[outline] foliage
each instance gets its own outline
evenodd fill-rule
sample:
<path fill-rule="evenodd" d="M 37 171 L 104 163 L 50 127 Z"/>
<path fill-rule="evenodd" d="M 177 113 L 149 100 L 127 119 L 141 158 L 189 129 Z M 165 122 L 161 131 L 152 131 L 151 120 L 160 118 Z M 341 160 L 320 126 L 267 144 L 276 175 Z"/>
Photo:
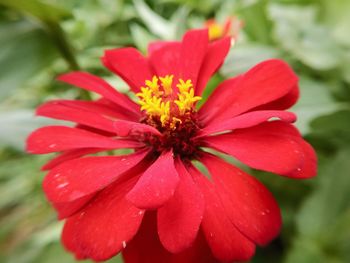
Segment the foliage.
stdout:
<path fill-rule="evenodd" d="M 346 0 L 221 0 L 163 0 L 159 1 L 153 0 L 87 0 L 83 1 L 57 0 L 0 0 L 0 168 L 0 261 L 9 263 L 56 262 L 74 262 L 73 257 L 65 252 L 58 242 L 62 224 L 56 221 L 54 212 L 45 200 L 40 186 L 43 174 L 39 169 L 47 157 L 29 156 L 24 153 L 25 136 L 32 130 L 50 121 L 33 117 L 35 107 L 44 101 L 55 97 L 70 98 L 91 96 L 53 81 L 58 74 L 79 68 L 102 76 L 122 91 L 126 90 L 125 84 L 102 68 L 99 59 L 105 48 L 133 45 L 145 52 L 149 42 L 156 39 L 178 39 L 187 28 L 202 27 L 206 20 L 213 17 L 222 21 L 229 16 L 237 16 L 245 22 L 238 41 L 231 51 L 219 74 L 210 82 L 208 90 L 212 90 L 221 79 L 239 74 L 260 61 L 274 57 L 283 58 L 291 64 L 300 77 L 301 99 L 293 109 L 299 116 L 297 124 L 305 137 L 316 148 L 319 159 L 319 174 L 317 178 L 307 181 L 293 181 L 263 173 L 255 173 L 273 192 L 280 204 L 285 222 L 281 236 L 268 247 L 260 249 L 252 262 L 301 262 L 350 262 L 350 167 L 349 162 L 350 150 L 350 35 L 347 31 L 350 27 L 350 2 Z M 110 262 L 118 262 L 122 259 L 115 258 Z"/>

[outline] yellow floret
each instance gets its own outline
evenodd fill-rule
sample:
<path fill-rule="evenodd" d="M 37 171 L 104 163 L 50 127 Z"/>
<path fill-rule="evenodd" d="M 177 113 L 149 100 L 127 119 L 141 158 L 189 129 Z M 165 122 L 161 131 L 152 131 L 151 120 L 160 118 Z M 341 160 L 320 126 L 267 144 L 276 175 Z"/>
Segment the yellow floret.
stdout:
<path fill-rule="evenodd" d="M 179 79 L 179 83 L 176 86 L 179 90 L 180 93 L 187 92 L 188 92 L 189 89 L 193 87 L 192 81 L 190 79 L 185 82 L 183 79 Z"/>
<path fill-rule="evenodd" d="M 194 95 L 193 85 L 191 80 L 187 80 L 179 79 L 179 83 L 175 86 L 178 88 L 178 99 L 173 101 L 166 97 L 171 94 L 172 94 L 173 90 L 172 89 L 173 75 L 167 75 L 164 77 L 158 77 L 154 76 L 151 81 L 146 79 L 145 83 L 146 87 L 141 87 L 141 91 L 135 95 L 140 98 L 138 102 L 141 106 L 141 110 L 146 112 L 150 116 L 158 116 L 163 127 L 169 124 L 171 129 L 176 129 L 176 124 L 182 122 L 178 115 L 178 114 L 183 115 L 187 112 L 192 110 L 195 103 L 202 98 Z M 175 104 L 178 108 L 178 112 L 171 112 L 171 105 Z M 160 80 L 161 84 L 162 90 L 160 90 L 160 86 L 157 81 Z"/>
<path fill-rule="evenodd" d="M 173 77 L 175 76 L 171 75 L 167 75 L 164 77 L 159 77 L 160 80 L 166 96 L 167 96 L 173 93 L 172 87 Z"/>

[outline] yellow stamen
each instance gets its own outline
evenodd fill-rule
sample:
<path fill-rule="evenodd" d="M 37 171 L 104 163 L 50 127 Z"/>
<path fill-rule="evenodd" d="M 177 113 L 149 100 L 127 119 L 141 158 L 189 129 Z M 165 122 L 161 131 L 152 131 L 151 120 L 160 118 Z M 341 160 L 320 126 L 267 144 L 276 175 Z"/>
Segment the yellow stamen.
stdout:
<path fill-rule="evenodd" d="M 153 76 L 152 81 L 148 80 L 145 81 L 145 85 L 152 90 L 153 94 L 156 96 L 158 96 L 162 94 L 163 93 L 159 91 L 159 87 L 158 80 L 157 76 Z"/>
<path fill-rule="evenodd" d="M 166 97 L 167 96 L 171 94 L 172 94 L 172 87 L 173 77 L 175 76 L 171 75 L 167 75 L 164 77 L 159 77 L 160 80 L 163 88 L 165 92 Z"/>
<path fill-rule="evenodd" d="M 180 79 L 176 86 L 178 89 L 178 100 L 170 100 L 168 96 L 174 91 L 172 89 L 173 75 L 167 75 L 164 77 L 159 77 L 161 84 L 162 90 L 160 90 L 160 86 L 158 83 L 158 76 L 153 76 L 152 81 L 148 80 L 145 81 L 146 87 L 141 87 L 141 91 L 135 95 L 140 98 L 138 102 L 141 106 L 141 110 L 146 112 L 149 117 L 158 116 L 163 127 L 168 124 L 171 129 L 176 129 L 177 123 L 182 123 L 181 116 L 193 110 L 194 104 L 202 98 L 199 96 L 195 96 L 192 81 Z M 172 110 L 176 104 L 178 110 Z"/>
<path fill-rule="evenodd" d="M 223 35 L 223 26 L 215 22 L 212 22 L 207 25 L 208 27 L 209 40 L 213 40 L 221 38 Z"/>
<path fill-rule="evenodd" d="M 176 84 L 179 90 L 178 96 L 178 100 L 173 101 L 178 107 L 180 114 L 184 114 L 187 111 L 191 110 L 191 109 L 195 102 L 200 100 L 202 98 L 198 96 L 194 96 L 194 91 L 193 86 L 191 80 L 187 80 L 185 83 L 182 79 L 179 79 L 180 84 Z"/>
<path fill-rule="evenodd" d="M 175 86 L 179 89 L 180 93 L 187 92 L 188 92 L 189 89 L 193 87 L 192 81 L 191 80 L 187 80 L 186 83 L 183 79 L 179 79 L 179 84 L 178 84 Z"/>

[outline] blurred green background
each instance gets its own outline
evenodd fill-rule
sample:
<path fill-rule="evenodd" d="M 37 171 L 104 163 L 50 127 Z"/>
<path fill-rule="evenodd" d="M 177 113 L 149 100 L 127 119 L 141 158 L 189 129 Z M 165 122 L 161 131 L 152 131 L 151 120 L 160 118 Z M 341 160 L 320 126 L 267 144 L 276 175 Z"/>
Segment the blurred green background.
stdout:
<path fill-rule="evenodd" d="M 55 213 L 45 200 L 41 187 L 41 182 L 44 175 L 38 168 L 51 156 L 29 156 L 24 151 L 25 138 L 32 129 L 55 122 L 42 118 L 34 118 L 34 109 L 43 102 L 55 98 L 80 98 L 86 96 L 78 90 L 53 81 L 58 74 L 79 68 L 100 75 L 121 90 L 126 91 L 126 84 L 102 68 L 99 59 L 104 49 L 129 45 L 135 46 L 145 52 L 148 43 L 155 39 L 179 39 L 188 28 L 202 27 L 206 20 L 212 18 L 222 21 L 231 16 L 236 16 L 245 23 L 238 40 L 219 73 L 210 83 L 210 91 L 220 80 L 243 72 L 258 62 L 270 58 L 281 58 L 287 60 L 300 77 L 301 99 L 294 109 L 299 118 L 296 124 L 306 138 L 317 150 L 319 161 L 319 173 L 316 179 L 301 181 L 295 181 L 264 173 L 253 172 L 273 192 L 281 207 L 284 220 L 281 236 L 265 248 L 260 248 L 251 262 L 316 263 L 350 263 L 350 0 L 344 0 L 225 0 L 133 0 L 46 0 L 0 0 L 0 262 L 17 263 L 39 263 L 74 262 L 74 258 L 63 249 L 59 242 L 62 223 L 57 221 Z M 121 262 L 119 257 L 110 262 Z"/>

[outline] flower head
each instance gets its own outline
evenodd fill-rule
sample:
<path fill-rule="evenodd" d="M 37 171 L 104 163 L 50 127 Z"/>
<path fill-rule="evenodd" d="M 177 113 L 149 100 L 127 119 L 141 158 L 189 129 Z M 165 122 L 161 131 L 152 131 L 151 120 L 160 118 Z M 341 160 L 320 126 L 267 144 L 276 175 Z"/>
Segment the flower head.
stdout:
<path fill-rule="evenodd" d="M 240 20 L 235 16 L 226 19 L 224 23 L 219 23 L 218 21 L 214 19 L 210 19 L 205 22 L 205 27 L 208 28 L 209 38 L 212 42 L 213 41 L 229 36 L 232 37 L 233 44 L 236 40 L 238 36 L 240 30 L 243 26 L 243 22 Z"/>
<path fill-rule="evenodd" d="M 208 81 L 222 63 L 230 48 L 230 38 L 226 37 L 210 43 L 207 30 L 194 30 L 186 33 L 181 42 L 157 42 L 150 45 L 148 57 L 144 57 L 135 48 L 123 48 L 106 51 L 102 60 L 105 66 L 126 81 L 137 98 L 136 102 L 120 93 L 100 78 L 84 72 L 74 72 L 60 76 L 59 80 L 99 94 L 101 98 L 95 101 L 57 100 L 46 103 L 38 108 L 37 115 L 74 122 L 76 127 L 50 126 L 35 130 L 28 139 L 27 150 L 36 154 L 59 152 L 61 153 L 42 168 L 49 171 L 44 180 L 43 187 L 48 199 L 56 209 L 60 219 L 66 219 L 62 237 L 63 245 L 79 259 L 89 258 L 97 261 L 106 260 L 122 251 L 125 262 L 223 262 L 248 260 L 253 256 L 256 245 L 265 245 L 279 234 L 281 223 L 281 217 L 278 205 L 271 194 L 258 180 L 212 153 L 208 148 L 231 156 L 253 168 L 297 179 L 313 177 L 316 173 L 316 158 L 312 147 L 302 139 L 301 135 L 291 123 L 296 119 L 294 114 L 285 110 L 292 106 L 298 98 L 298 79 L 290 67 L 281 60 L 270 60 L 260 63 L 244 74 L 224 81 L 216 89 L 199 110 L 197 104 Z M 134 149 L 132 154 L 96 156 L 92 154 L 124 148 Z M 196 162 L 202 162 L 208 171 L 196 169 Z"/>

